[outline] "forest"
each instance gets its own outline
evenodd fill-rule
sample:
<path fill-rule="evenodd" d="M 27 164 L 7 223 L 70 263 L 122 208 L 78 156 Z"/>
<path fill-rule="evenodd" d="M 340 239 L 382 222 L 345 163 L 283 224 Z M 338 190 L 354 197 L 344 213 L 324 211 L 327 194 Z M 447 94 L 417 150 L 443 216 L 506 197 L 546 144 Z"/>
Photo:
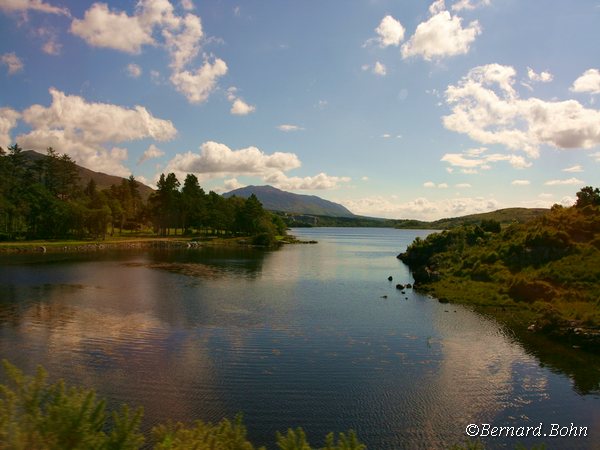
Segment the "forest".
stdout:
<path fill-rule="evenodd" d="M 175 234 L 194 236 L 202 235 L 251 236 L 254 244 L 269 245 L 274 244 L 276 235 L 285 235 L 286 226 L 282 219 L 266 211 L 254 195 L 246 199 L 237 197 L 225 198 L 212 191 L 206 193 L 199 184 L 197 177 L 191 173 L 187 175 L 182 184 L 173 173 L 161 174 L 153 194 L 145 202 L 139 192 L 138 183 L 133 176 L 107 189 L 99 189 L 93 179 L 82 187 L 76 164 L 69 156 L 48 148 L 46 156 L 34 161 L 26 157 L 17 143 L 5 150 L 0 147 L 0 240 L 9 241 L 21 240 L 86 238 L 101 239 L 111 236 L 144 231 L 159 236 L 167 236 Z"/>
<path fill-rule="evenodd" d="M 596 353 L 600 348 L 600 189 L 587 186 L 577 192 L 577 201 L 573 207 L 554 205 L 548 213 L 524 223 L 515 223 L 503 227 L 491 219 L 474 225 L 466 225 L 430 235 L 425 239 L 417 239 L 398 257 L 410 267 L 417 286 L 444 302 L 454 302 L 474 305 L 480 311 L 491 314 L 515 329 L 522 329 L 543 334 Z"/>

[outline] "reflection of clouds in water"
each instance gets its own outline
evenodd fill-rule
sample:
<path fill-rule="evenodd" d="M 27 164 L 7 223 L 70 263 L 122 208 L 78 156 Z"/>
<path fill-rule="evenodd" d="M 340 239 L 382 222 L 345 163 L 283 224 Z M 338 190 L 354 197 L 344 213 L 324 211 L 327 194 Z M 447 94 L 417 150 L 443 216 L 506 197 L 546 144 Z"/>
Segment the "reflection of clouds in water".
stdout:
<path fill-rule="evenodd" d="M 513 408 L 542 399 L 547 398 L 548 379 L 535 362 L 520 347 L 503 335 L 498 325 L 460 307 L 454 306 L 459 312 L 444 312 L 440 307 L 433 320 L 440 335 L 440 345 L 441 359 L 438 372 L 430 388 L 436 397 L 435 405 L 436 413 L 431 416 L 448 415 L 459 428 L 471 423 L 493 422 L 495 417 L 509 408 Z M 426 417 L 424 421 L 425 428 L 431 435 L 427 439 L 441 438 L 439 427 L 439 423 Z"/>

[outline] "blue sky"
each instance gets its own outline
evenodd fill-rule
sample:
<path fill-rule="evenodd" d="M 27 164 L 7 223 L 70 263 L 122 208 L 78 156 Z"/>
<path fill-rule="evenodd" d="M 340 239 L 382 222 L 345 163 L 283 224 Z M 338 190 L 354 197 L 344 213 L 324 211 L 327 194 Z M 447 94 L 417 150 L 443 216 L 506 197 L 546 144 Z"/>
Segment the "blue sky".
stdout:
<path fill-rule="evenodd" d="M 600 0 L 519 0 L 337 0 L 321 1 L 247 0 L 243 1 L 157 0 L 94 2 L 67 0 L 0 0 L 0 147 L 16 142 L 25 148 L 43 152 L 49 146 L 94 170 L 137 178 L 153 186 L 160 173 L 195 173 L 206 190 L 224 191 L 250 184 L 269 184 L 293 192 L 313 194 L 341 203 L 357 214 L 395 218 L 433 219 L 516 206 L 533 207 L 572 203 L 575 192 L 585 185 L 600 186 Z"/>

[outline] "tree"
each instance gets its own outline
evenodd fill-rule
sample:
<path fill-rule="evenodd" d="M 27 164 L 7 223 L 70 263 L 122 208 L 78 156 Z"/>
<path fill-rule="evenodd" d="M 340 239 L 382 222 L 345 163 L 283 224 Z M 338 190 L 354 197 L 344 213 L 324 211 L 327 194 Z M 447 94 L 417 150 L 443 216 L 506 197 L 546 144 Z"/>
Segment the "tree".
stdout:
<path fill-rule="evenodd" d="M 576 195 L 577 199 L 575 206 L 578 208 L 582 208 L 589 205 L 596 206 L 600 206 L 600 189 L 595 187 L 595 189 L 591 186 L 586 186 L 581 189 Z"/>
<path fill-rule="evenodd" d="M 155 223 L 157 229 L 161 235 L 165 236 L 169 234 L 169 228 L 178 228 L 180 194 L 179 189 L 180 183 L 174 173 L 169 173 L 166 177 L 162 173 L 157 184 L 157 190 L 150 199 L 152 208 L 152 213 Z"/>
<path fill-rule="evenodd" d="M 181 210 L 182 226 L 186 232 L 191 227 L 201 227 L 205 221 L 206 211 L 206 195 L 204 191 L 200 186 L 197 177 L 192 174 L 188 174 L 185 178 L 181 193 Z"/>

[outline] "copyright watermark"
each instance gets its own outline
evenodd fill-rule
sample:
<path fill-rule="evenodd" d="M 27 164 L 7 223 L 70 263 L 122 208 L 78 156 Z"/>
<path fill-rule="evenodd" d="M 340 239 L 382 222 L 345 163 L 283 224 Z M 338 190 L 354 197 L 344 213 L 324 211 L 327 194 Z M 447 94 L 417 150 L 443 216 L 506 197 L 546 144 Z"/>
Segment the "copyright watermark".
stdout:
<path fill-rule="evenodd" d="M 535 426 L 494 426 L 488 423 L 474 424 L 466 425 L 465 432 L 469 437 L 526 437 L 530 436 L 535 437 L 587 437 L 588 433 L 588 426 L 576 426 L 573 422 L 568 425 L 563 425 L 554 423 L 547 425 L 540 423 Z"/>

